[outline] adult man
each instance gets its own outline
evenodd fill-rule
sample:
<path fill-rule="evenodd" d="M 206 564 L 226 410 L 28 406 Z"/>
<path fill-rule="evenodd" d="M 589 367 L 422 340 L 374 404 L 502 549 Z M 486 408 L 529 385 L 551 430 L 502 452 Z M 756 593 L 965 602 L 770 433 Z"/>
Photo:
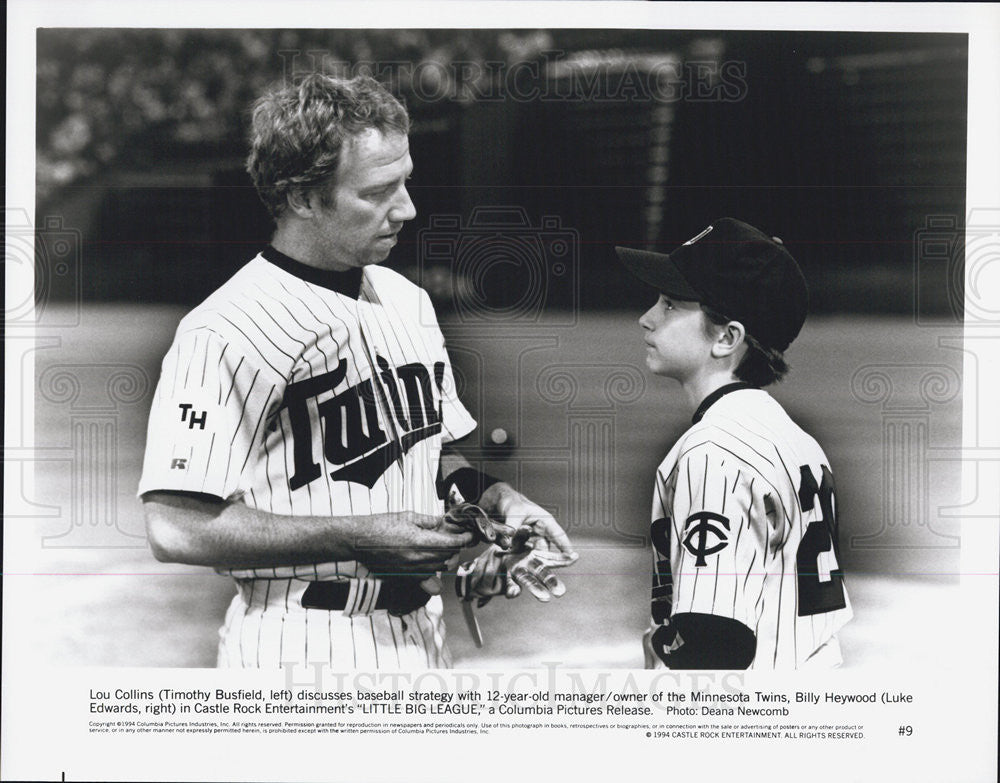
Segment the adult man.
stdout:
<path fill-rule="evenodd" d="M 654 566 L 651 612 L 653 624 L 644 639 L 647 667 L 690 669 L 784 669 L 839 666 L 842 659 L 836 632 L 852 617 L 837 556 L 837 523 L 831 465 L 820 448 L 761 387 L 780 380 L 788 370 L 782 354 L 797 336 L 805 320 L 808 301 L 806 285 L 797 264 L 779 240 L 735 219 L 721 218 L 669 255 L 617 247 L 618 256 L 632 273 L 661 292 L 657 301 L 640 319 L 650 371 L 678 381 L 694 414 L 693 424 L 672 449 L 657 470 L 651 526 Z"/>
<path fill-rule="evenodd" d="M 248 172 L 277 225 L 270 245 L 182 320 L 164 363 L 151 414 L 141 489 L 150 543 L 157 559 L 210 566 L 235 577 L 238 589 L 220 633 L 219 666 L 245 667 L 322 662 L 338 668 L 436 668 L 450 665 L 435 572 L 448 568 L 474 535 L 442 514 L 444 492 L 480 504 L 490 515 L 527 530 L 528 540 L 517 555 L 491 549 L 465 571 L 477 575 L 474 585 L 463 579 L 469 596 L 516 595 L 523 585 L 543 601 L 565 589 L 549 568 L 576 559 L 565 533 L 550 515 L 507 485 L 474 470 L 456 454 L 441 454 L 445 444 L 467 435 L 476 425 L 458 399 L 444 342 L 427 294 L 396 273 L 378 266 L 388 255 L 403 224 L 416 214 L 405 185 L 412 168 L 407 139 L 409 121 L 405 109 L 373 79 L 340 80 L 313 73 L 297 84 L 268 93 L 254 105 Z M 505 569 L 519 575 L 526 558 L 542 558 L 517 581 L 504 578 Z"/>

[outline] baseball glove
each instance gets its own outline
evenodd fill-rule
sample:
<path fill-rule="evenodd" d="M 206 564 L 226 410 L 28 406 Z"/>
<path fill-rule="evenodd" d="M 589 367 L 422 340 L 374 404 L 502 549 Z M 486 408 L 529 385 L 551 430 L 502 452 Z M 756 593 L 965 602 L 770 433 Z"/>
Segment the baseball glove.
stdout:
<path fill-rule="evenodd" d="M 485 606 L 494 596 L 504 594 L 508 598 L 514 598 L 525 588 L 539 601 L 546 602 L 565 593 L 566 587 L 553 571 L 554 568 L 567 566 L 576 561 L 577 557 L 543 548 L 545 541 L 528 526 L 521 526 L 509 536 L 509 546 L 504 548 L 499 541 L 488 548 L 472 561 L 459 565 L 456 574 L 455 586 L 469 631 L 477 647 L 483 647 L 483 639 L 474 608 Z M 536 549 L 536 542 L 542 543 Z"/>
<path fill-rule="evenodd" d="M 503 594 L 513 599 L 525 588 L 540 601 L 546 602 L 565 593 L 566 588 L 553 569 L 570 565 L 577 560 L 576 555 L 568 556 L 562 553 L 535 547 L 534 537 L 529 527 L 517 529 L 512 539 L 511 547 L 505 550 L 495 545 L 486 550 L 474 560 L 459 566 L 456 577 L 456 592 L 463 601 L 477 601 L 478 606 L 483 606 L 493 596 Z"/>

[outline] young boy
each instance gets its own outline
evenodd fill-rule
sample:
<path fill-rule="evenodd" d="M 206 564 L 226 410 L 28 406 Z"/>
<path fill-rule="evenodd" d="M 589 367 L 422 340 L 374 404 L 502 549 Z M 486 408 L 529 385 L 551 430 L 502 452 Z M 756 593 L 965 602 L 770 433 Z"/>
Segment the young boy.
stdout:
<path fill-rule="evenodd" d="M 721 218 L 670 254 L 616 247 L 619 258 L 634 275 L 661 292 L 657 301 L 640 319 L 650 371 L 678 381 L 693 413 L 693 422 L 657 469 L 651 528 L 654 565 L 650 630 L 643 636 L 647 668 L 696 669 L 788 669 L 838 666 L 842 661 L 837 632 L 852 616 L 837 555 L 837 525 L 833 478 L 828 460 L 815 440 L 803 431 L 762 387 L 781 380 L 788 370 L 782 354 L 797 336 L 806 317 L 808 296 L 803 274 L 780 240 L 732 218 Z"/>

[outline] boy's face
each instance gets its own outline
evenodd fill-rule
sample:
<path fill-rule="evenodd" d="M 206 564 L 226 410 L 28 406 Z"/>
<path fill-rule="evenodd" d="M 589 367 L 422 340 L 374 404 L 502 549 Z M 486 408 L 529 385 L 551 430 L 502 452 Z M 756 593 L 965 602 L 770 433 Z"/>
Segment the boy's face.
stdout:
<path fill-rule="evenodd" d="M 644 331 L 643 338 L 647 346 L 646 357 L 647 366 L 655 374 L 675 379 L 683 383 L 694 377 L 708 365 L 714 340 L 709 334 L 707 318 L 697 302 L 676 300 L 662 294 L 657 301 L 638 321 Z"/>

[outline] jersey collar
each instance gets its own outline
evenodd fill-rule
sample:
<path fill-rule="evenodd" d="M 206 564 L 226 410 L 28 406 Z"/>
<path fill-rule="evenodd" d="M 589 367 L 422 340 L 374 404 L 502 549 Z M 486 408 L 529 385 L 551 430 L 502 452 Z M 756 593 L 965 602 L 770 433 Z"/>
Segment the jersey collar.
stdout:
<path fill-rule="evenodd" d="M 737 382 L 725 385 L 717 389 L 706 397 L 697 408 L 692 420 L 693 425 L 699 423 L 711 406 L 725 395 L 732 392 L 744 389 L 754 389 L 758 388 L 746 382 Z"/>
<path fill-rule="evenodd" d="M 341 272 L 316 268 L 299 262 L 279 251 L 269 244 L 260 254 L 264 259 L 303 280 L 326 288 L 354 299 L 359 299 L 363 271 L 360 267 Z"/>

